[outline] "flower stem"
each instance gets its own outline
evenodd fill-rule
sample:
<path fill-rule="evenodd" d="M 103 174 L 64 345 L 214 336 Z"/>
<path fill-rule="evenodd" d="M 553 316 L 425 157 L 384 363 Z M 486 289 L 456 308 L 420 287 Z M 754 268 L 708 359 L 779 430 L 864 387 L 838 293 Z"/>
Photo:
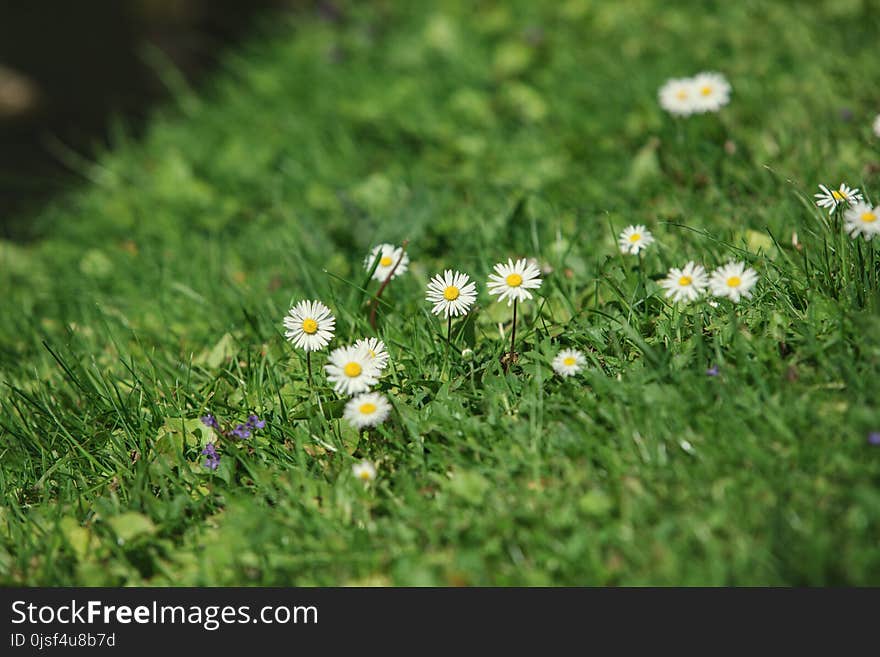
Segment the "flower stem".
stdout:
<path fill-rule="evenodd" d="M 511 332 L 511 342 L 509 358 L 509 363 L 512 364 L 515 356 L 515 340 L 516 330 L 517 312 L 517 308 L 518 300 L 514 298 L 513 307 L 513 318 Z"/>
<path fill-rule="evenodd" d="M 369 319 L 371 327 L 375 330 L 376 328 L 376 314 L 380 298 L 384 290 L 394 275 L 397 269 L 404 257 L 406 252 L 406 248 L 408 244 L 408 240 L 404 240 L 401 246 L 401 253 L 397 261 L 385 279 L 380 286 L 373 300 L 372 306 Z"/>
<path fill-rule="evenodd" d="M 307 362 L 308 382 L 310 390 L 313 386 L 312 375 L 311 352 L 307 350 L 306 354 Z"/>

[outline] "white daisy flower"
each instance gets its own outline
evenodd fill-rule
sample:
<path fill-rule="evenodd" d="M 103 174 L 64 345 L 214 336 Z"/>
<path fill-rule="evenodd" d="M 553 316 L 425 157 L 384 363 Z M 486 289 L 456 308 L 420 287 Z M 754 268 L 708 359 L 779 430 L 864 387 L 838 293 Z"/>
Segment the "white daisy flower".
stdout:
<path fill-rule="evenodd" d="M 747 267 L 745 263 L 739 262 L 732 262 L 713 271 L 709 281 L 712 294 L 718 297 L 728 297 L 736 304 L 743 298 L 751 298 L 751 291 L 758 279 L 757 273 L 752 269 Z"/>
<path fill-rule="evenodd" d="M 362 347 L 349 346 L 337 348 L 331 352 L 327 363 L 324 368 L 329 381 L 334 384 L 334 390 L 340 395 L 353 395 L 369 391 L 370 388 L 378 382 L 380 371 L 375 365 L 367 350 Z"/>
<path fill-rule="evenodd" d="M 622 231 L 619 237 L 618 242 L 621 251 L 626 254 L 636 255 L 655 241 L 650 231 L 648 231 L 644 225 L 639 225 L 633 226 L 631 225 Z"/>
<path fill-rule="evenodd" d="M 722 74 L 711 72 L 705 72 L 697 75 L 692 79 L 694 90 L 694 97 L 693 104 L 695 112 L 703 113 L 708 112 L 716 112 L 729 103 L 731 86 Z"/>
<path fill-rule="evenodd" d="M 346 404 L 343 415 L 344 419 L 356 429 L 375 426 L 385 421 L 390 414 L 391 406 L 386 397 L 377 393 L 366 393 L 354 397 Z"/>
<path fill-rule="evenodd" d="M 389 355 L 386 349 L 384 342 L 377 338 L 371 337 L 357 340 L 353 345 L 357 348 L 363 348 L 367 353 L 375 367 L 381 372 L 386 368 L 389 360 Z"/>
<path fill-rule="evenodd" d="M 575 375 L 582 369 L 585 363 L 585 359 L 583 355 L 579 350 L 569 349 L 564 349 L 559 352 L 552 362 L 552 367 L 559 376 L 566 377 Z"/>
<path fill-rule="evenodd" d="M 856 238 L 860 233 L 866 241 L 870 241 L 874 235 L 880 234 L 880 206 L 875 207 L 863 202 L 857 202 L 844 213 L 845 228 L 852 238 Z"/>
<path fill-rule="evenodd" d="M 675 78 L 667 81 L 660 89 L 658 93 L 660 106 L 669 113 L 675 116 L 687 116 L 691 114 L 695 111 L 694 99 L 696 94 L 696 90 L 692 79 L 688 78 Z"/>
<path fill-rule="evenodd" d="M 489 294 L 499 296 L 498 302 L 508 299 L 508 307 L 515 301 L 523 301 L 531 299 L 533 295 L 528 291 L 539 288 L 542 282 L 539 269 L 534 265 L 528 263 L 526 259 L 520 259 L 515 263 L 509 258 L 507 264 L 499 263 L 494 266 L 495 274 L 490 274 L 487 286 Z"/>
<path fill-rule="evenodd" d="M 873 123 L 873 128 L 874 134 L 878 137 L 880 137 L 880 114 L 878 114 Z"/>
<path fill-rule="evenodd" d="M 395 247 L 394 245 L 385 243 L 374 247 L 364 261 L 364 267 L 369 271 L 377 257 L 379 258 L 377 266 L 373 274 L 373 278 L 383 282 L 388 278 L 392 271 L 394 272 L 392 279 L 402 274 L 407 270 L 409 262 L 409 256 L 403 251 L 402 247 Z M 400 261 L 399 265 L 395 266 L 399 259 Z"/>
<path fill-rule="evenodd" d="M 283 321 L 286 338 L 296 347 L 308 352 L 323 349 L 332 338 L 335 330 L 335 318 L 328 307 L 318 301 L 302 301 L 292 307 Z"/>
<path fill-rule="evenodd" d="M 659 282 L 660 286 L 666 290 L 665 296 L 676 302 L 681 302 L 685 303 L 696 300 L 708 287 L 708 275 L 703 267 L 692 262 L 688 262 L 683 268 L 670 268 L 666 278 Z"/>
<path fill-rule="evenodd" d="M 442 312 L 444 317 L 465 315 L 469 311 L 477 296 L 475 283 L 471 281 L 467 274 L 445 270 L 443 274 L 439 274 L 432 278 L 427 287 L 426 300 L 434 304 L 432 313 L 439 316 Z"/>
<path fill-rule="evenodd" d="M 838 189 L 830 189 L 824 185 L 819 185 L 820 192 L 814 195 L 817 206 L 828 210 L 829 214 L 833 214 L 836 208 L 840 205 L 849 205 L 864 200 L 858 188 L 851 188 L 844 183 L 841 183 Z"/>
<path fill-rule="evenodd" d="M 369 461 L 365 460 L 352 466 L 352 472 L 355 478 L 366 483 L 373 481 L 376 477 L 376 467 Z"/>

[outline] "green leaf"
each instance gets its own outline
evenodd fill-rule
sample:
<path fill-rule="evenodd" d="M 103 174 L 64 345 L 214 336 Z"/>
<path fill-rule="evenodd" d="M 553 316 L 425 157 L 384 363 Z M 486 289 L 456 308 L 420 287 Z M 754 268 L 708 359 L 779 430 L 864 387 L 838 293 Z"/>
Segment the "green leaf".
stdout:
<path fill-rule="evenodd" d="M 120 544 L 128 542 L 135 538 L 146 535 L 152 535 L 156 530 L 155 526 L 151 519 L 141 513 L 131 512 L 127 512 L 110 518 L 106 521 L 111 527 L 119 540 Z"/>
<path fill-rule="evenodd" d="M 59 527 L 67 542 L 76 556 L 78 560 L 83 561 L 88 552 L 92 536 L 90 531 L 80 525 L 76 519 L 71 517 L 63 517 L 59 523 Z"/>
<path fill-rule="evenodd" d="M 198 365 L 202 365 L 210 369 L 216 369 L 229 360 L 238 352 L 237 343 L 233 335 L 227 332 L 220 339 L 210 350 L 203 351 L 199 356 L 194 359 L 194 363 Z"/>

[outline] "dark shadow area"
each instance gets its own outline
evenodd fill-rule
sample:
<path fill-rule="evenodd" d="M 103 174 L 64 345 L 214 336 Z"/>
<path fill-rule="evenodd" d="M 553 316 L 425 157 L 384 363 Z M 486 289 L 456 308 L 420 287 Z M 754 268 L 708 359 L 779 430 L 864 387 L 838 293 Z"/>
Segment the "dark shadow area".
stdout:
<path fill-rule="evenodd" d="M 192 82 L 196 82 L 216 65 L 223 50 L 243 38 L 256 17 L 268 10 L 288 9 L 313 3 L 279 0 L 0 0 L 0 205 L 0 238 L 25 240 L 35 236 L 29 217 L 47 200 L 78 180 L 63 162 L 65 152 L 89 155 L 107 140 L 108 121 L 117 115 L 127 127 L 138 131 L 151 107 L 168 93 L 143 54 L 154 47 Z"/>

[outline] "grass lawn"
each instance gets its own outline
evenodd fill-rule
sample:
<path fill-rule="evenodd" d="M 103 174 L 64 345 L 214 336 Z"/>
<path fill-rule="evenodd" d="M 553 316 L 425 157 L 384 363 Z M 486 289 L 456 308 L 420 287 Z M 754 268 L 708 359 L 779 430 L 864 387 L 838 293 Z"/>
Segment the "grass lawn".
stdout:
<path fill-rule="evenodd" d="M 880 159 L 871 124 L 879 109 L 877 51 L 880 15 L 868 2 L 561 2 L 346 3 L 339 18 L 305 14 L 267 22 L 248 46 L 230 55 L 208 88 L 193 93 L 168 73 L 176 101 L 156 115 L 142 140 L 119 127 L 112 150 L 81 166 L 84 185 L 37 216 L 38 240 L 0 244 L 0 582 L 7 585 L 787 585 L 880 584 L 880 448 L 866 438 L 880 427 L 880 252 L 874 243 L 850 238 L 812 202 L 818 184 L 848 183 L 878 202 Z M 341 403 L 320 372 L 328 351 L 315 355 L 316 395 L 308 388 L 304 356 L 283 337 L 282 317 L 300 299 L 322 299 L 337 316 L 336 347 L 373 334 L 387 342 L 392 364 L 378 386 L 395 407 L 387 423 L 362 436 L 340 421 Z M 713 268 L 734 259 L 749 263 L 761 276 L 750 301 L 671 305 L 657 282 L 691 259 Z M 510 308 L 487 295 L 485 283 L 494 263 L 534 256 L 547 272 L 535 300 L 521 305 L 517 334 L 519 362 L 505 374 L 499 362 L 510 336 Z M 720 70 L 733 85 L 731 103 L 718 113 L 675 119 L 660 109 L 656 92 L 666 79 Z M 445 346 L 446 324 L 423 299 L 428 278 L 447 267 L 468 272 L 480 286 L 476 311 L 454 325 L 455 349 Z M 383 293 L 376 332 L 369 325 L 367 303 L 379 284 L 364 285 L 363 259 L 374 244 L 407 240 L 411 264 Z M 255 412 L 268 422 L 258 436 L 226 446 L 216 473 L 202 467 L 207 411 L 234 423 Z M 629 224 L 646 224 L 657 240 L 641 257 L 620 254 L 616 235 Z M 572 379 L 555 377 L 549 363 L 561 346 L 583 350 L 588 366 Z M 377 464 L 378 478 L 368 487 L 352 476 L 352 465 L 364 458 Z"/>

